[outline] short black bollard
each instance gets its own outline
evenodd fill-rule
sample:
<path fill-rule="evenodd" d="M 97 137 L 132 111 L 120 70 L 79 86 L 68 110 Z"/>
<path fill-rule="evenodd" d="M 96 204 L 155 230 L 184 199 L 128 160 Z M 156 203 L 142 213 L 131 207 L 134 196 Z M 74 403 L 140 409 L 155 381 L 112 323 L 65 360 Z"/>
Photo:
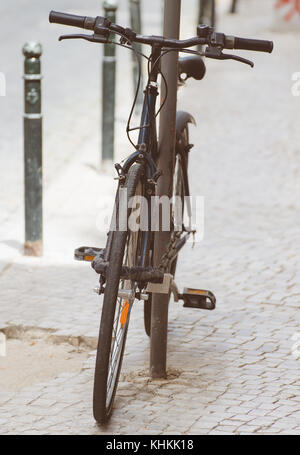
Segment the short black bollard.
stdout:
<path fill-rule="evenodd" d="M 199 7 L 198 25 L 199 24 L 205 24 L 215 28 L 216 25 L 216 4 L 215 0 L 200 0 Z"/>
<path fill-rule="evenodd" d="M 216 4 L 215 0 L 200 0 L 199 2 L 198 23 L 199 24 L 205 24 L 215 28 L 216 26 Z M 198 51 L 202 52 L 203 51 L 203 47 L 202 45 L 198 45 Z"/>
<path fill-rule="evenodd" d="M 230 8 L 230 13 L 235 14 L 237 11 L 237 0 L 232 0 L 231 9 Z"/>
<path fill-rule="evenodd" d="M 25 57 L 24 72 L 24 86 L 25 90 L 24 95 L 25 104 L 24 125 L 24 170 L 25 192 L 25 237 L 24 254 L 30 256 L 42 256 L 43 252 L 43 193 L 42 148 L 42 125 L 41 102 L 41 68 L 40 57 L 42 54 L 42 46 L 38 43 L 33 42 L 24 44 L 23 53 Z"/>
<path fill-rule="evenodd" d="M 116 67 L 115 44 L 104 44 L 104 52 L 102 68 L 102 127 L 102 165 L 106 162 L 111 163 L 114 158 L 114 147 L 115 125 L 115 103 L 116 81 Z M 105 17 L 115 24 L 116 21 L 116 13 L 117 7 L 115 2 L 105 0 L 103 3 Z"/>

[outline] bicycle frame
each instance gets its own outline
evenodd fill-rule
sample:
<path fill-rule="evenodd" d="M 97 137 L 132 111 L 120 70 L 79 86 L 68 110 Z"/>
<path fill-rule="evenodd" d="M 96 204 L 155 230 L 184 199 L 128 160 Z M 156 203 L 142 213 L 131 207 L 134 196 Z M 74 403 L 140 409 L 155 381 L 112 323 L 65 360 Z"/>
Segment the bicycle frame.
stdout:
<path fill-rule="evenodd" d="M 138 160 L 141 161 L 141 152 L 143 155 L 144 160 L 147 164 L 147 177 L 151 178 L 156 171 L 156 164 L 158 152 L 157 147 L 157 134 L 155 114 L 156 103 L 158 95 L 157 79 L 158 79 L 160 65 L 158 64 L 161 54 L 161 47 L 156 46 L 152 46 L 151 61 L 151 70 L 150 72 L 151 76 L 147 82 L 147 86 L 144 94 L 143 107 L 141 116 L 140 129 L 138 140 L 138 150 L 131 155 L 126 161 L 123 168 L 126 174 L 131 165 Z M 145 150 L 142 152 L 141 148 Z"/>
<path fill-rule="evenodd" d="M 143 106 L 141 117 L 140 128 L 137 150 L 128 157 L 123 167 L 123 173 L 126 175 L 129 169 L 135 162 L 139 162 L 144 166 L 145 172 L 145 183 L 150 182 L 157 171 L 156 165 L 159 151 L 158 147 L 156 121 L 156 102 L 159 94 L 157 82 L 160 71 L 160 59 L 162 51 L 162 46 L 153 45 L 151 56 L 151 68 L 150 75 L 144 95 Z M 148 249 L 153 250 L 154 232 L 149 231 L 142 231 L 141 245 L 142 255 L 139 261 L 139 266 L 146 266 L 146 256 Z M 185 245 L 187 238 L 179 239 L 178 243 L 173 250 L 171 255 L 170 262 L 173 262 L 181 249 Z M 148 226 L 152 226 L 151 221 L 151 198 L 152 194 L 145 192 L 144 196 L 146 197 L 148 204 Z M 186 189 L 186 195 L 189 195 L 188 175 L 185 160 L 183 160 L 183 170 Z M 106 250 L 109 255 L 111 236 L 109 236 Z"/>

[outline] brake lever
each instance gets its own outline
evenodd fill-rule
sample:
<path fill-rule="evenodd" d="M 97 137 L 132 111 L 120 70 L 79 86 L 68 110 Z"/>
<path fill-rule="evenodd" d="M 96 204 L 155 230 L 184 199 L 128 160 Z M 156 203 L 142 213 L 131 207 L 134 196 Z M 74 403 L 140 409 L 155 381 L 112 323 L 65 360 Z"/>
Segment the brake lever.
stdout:
<path fill-rule="evenodd" d="M 226 54 L 221 54 L 224 56 L 224 60 L 228 59 L 237 61 L 248 65 L 252 68 L 254 67 L 254 62 L 251 61 L 242 57 L 236 55 Z"/>
<path fill-rule="evenodd" d="M 108 39 L 105 37 L 100 35 L 94 34 L 90 35 L 80 34 L 70 34 L 66 35 L 63 35 L 59 37 L 59 41 L 71 39 L 83 39 L 90 42 L 100 43 L 104 44 L 109 43 Z"/>
<path fill-rule="evenodd" d="M 216 59 L 221 60 L 234 60 L 248 65 L 252 67 L 253 69 L 254 65 L 255 64 L 251 61 L 242 57 L 236 55 L 228 54 L 224 54 L 220 48 L 214 47 L 207 47 L 205 51 L 205 56 L 208 58 Z"/>

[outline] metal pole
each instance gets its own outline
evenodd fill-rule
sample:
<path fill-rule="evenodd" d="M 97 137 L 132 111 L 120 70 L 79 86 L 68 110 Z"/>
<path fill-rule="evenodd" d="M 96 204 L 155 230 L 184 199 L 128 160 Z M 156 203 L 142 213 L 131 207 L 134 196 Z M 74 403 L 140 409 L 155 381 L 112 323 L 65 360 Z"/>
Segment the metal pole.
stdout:
<path fill-rule="evenodd" d="M 178 53 L 172 52 L 163 57 L 162 62 L 162 71 L 166 77 L 168 88 L 168 98 L 160 117 L 159 144 L 159 154 L 158 167 L 163 173 L 163 178 L 158 179 L 158 196 L 167 195 L 171 198 L 173 187 L 173 175 L 175 148 L 176 118 L 178 76 Z M 153 294 L 151 321 L 150 369 L 150 374 L 152 378 L 161 378 L 166 376 L 167 339 L 168 319 L 168 308 L 169 296 L 164 294 Z M 164 17 L 164 35 L 165 37 L 178 39 L 180 30 L 180 14 L 181 0 L 165 0 Z M 169 241 L 170 237 L 170 232 L 161 231 L 156 234 L 155 240 L 154 257 L 154 264 L 158 265 Z M 165 88 L 162 87 L 161 99 L 165 99 Z"/>
<path fill-rule="evenodd" d="M 141 9 L 140 0 L 129 0 L 130 6 L 130 14 L 131 26 L 132 30 L 138 34 L 142 34 L 141 13 Z M 132 54 L 133 58 L 133 82 L 134 91 L 135 93 L 138 82 L 139 72 L 139 67 L 136 56 L 133 52 Z M 141 75 L 140 88 L 138 93 L 137 102 L 137 107 L 140 109 L 143 103 L 143 78 Z M 135 43 L 134 46 L 137 51 L 142 52 L 142 48 L 141 44 Z"/>
<path fill-rule="evenodd" d="M 230 13 L 234 14 L 235 12 L 236 14 L 237 6 L 237 0 L 232 0 L 232 3 Z"/>
<path fill-rule="evenodd" d="M 104 53 L 102 65 L 102 142 L 102 165 L 107 162 L 111 163 L 114 158 L 114 147 L 115 125 L 115 103 L 116 81 L 116 65 L 115 44 L 106 44 L 104 47 Z M 116 21 L 116 15 L 117 7 L 115 2 L 106 0 L 103 3 L 105 17 L 115 24 Z"/>
<path fill-rule="evenodd" d="M 43 177 L 42 162 L 42 125 L 41 102 L 41 68 L 40 57 L 42 54 L 42 48 L 41 44 L 34 42 L 24 44 L 23 53 L 25 57 L 24 70 L 24 95 L 25 103 L 24 126 L 24 171 L 25 193 L 25 237 L 24 254 L 31 256 L 41 256 L 43 253 L 43 185 L 42 181 Z"/>

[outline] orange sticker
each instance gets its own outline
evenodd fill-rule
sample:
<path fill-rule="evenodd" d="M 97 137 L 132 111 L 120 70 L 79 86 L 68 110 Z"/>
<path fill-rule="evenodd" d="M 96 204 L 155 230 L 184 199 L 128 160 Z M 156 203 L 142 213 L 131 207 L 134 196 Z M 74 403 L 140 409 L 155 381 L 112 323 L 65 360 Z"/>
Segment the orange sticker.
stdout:
<path fill-rule="evenodd" d="M 129 301 L 127 298 L 125 302 L 124 302 L 121 314 L 120 321 L 121 326 L 124 327 L 125 323 L 126 325 L 129 309 Z"/>
<path fill-rule="evenodd" d="M 188 289 L 188 293 L 190 294 L 205 295 L 206 295 L 206 291 L 202 290 L 190 289 Z"/>
<path fill-rule="evenodd" d="M 93 261 L 95 257 L 96 256 L 84 256 L 84 260 L 87 261 Z"/>

